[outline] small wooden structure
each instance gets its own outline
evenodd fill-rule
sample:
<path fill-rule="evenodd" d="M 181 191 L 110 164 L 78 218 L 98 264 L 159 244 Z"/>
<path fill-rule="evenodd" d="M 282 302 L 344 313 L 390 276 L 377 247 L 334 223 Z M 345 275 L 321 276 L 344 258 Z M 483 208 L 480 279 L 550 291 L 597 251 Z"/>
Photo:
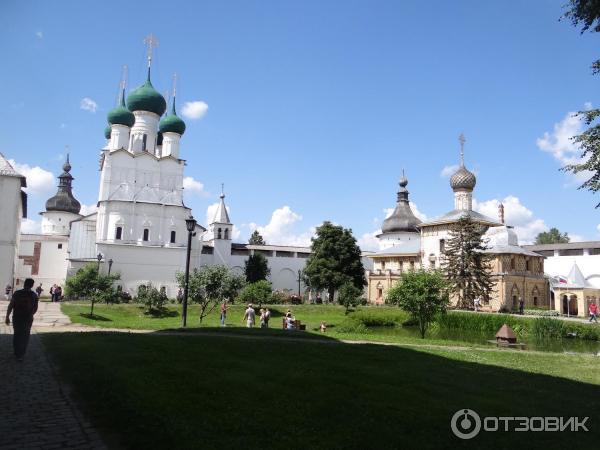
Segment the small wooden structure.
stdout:
<path fill-rule="evenodd" d="M 496 338 L 496 343 L 501 344 L 508 345 L 517 343 L 517 339 L 516 335 L 510 326 L 505 323 L 498 331 L 495 336 Z"/>

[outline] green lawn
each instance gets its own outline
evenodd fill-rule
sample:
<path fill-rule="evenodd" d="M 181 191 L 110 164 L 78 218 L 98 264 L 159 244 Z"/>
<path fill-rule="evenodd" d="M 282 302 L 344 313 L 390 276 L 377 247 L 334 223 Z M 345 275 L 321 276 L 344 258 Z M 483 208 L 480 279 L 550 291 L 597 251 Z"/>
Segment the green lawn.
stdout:
<path fill-rule="evenodd" d="M 586 355 L 543 354 L 530 352 L 441 349 L 412 349 L 388 346 L 327 343 L 312 339 L 295 341 L 270 337 L 219 336 L 189 332 L 190 335 L 87 333 L 43 334 L 43 341 L 58 364 L 60 374 L 72 384 L 76 396 L 104 432 L 125 448 L 145 449 L 230 448 L 354 448 L 358 449 L 401 448 L 452 448 L 465 446 L 483 448 L 596 448 L 600 432 L 600 358 Z M 590 433 L 483 433 L 471 441 L 460 441 L 450 433 L 449 418 L 460 408 L 471 408 L 483 416 L 589 416 Z M 271 331 L 276 335 L 291 336 L 283 332 Z"/>

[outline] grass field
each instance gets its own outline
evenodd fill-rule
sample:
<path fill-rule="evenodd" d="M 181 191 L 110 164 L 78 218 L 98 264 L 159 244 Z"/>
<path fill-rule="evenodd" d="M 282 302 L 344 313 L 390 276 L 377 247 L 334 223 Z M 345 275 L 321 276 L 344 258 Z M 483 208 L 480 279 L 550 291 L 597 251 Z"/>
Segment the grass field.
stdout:
<path fill-rule="evenodd" d="M 167 448 L 177 449 L 198 448 L 451 448 L 467 446 L 475 448 L 596 448 L 600 429 L 600 358 L 586 355 L 564 355 L 476 349 L 411 349 L 387 346 L 342 344 L 323 337 L 296 341 L 276 338 L 290 334 L 272 330 L 273 336 L 250 339 L 244 336 L 180 335 L 99 333 L 45 334 L 44 343 L 59 366 L 61 375 L 73 385 L 74 392 L 107 436 L 123 447 L 140 449 Z M 451 416 L 460 408 L 469 408 L 484 416 L 589 416 L 590 433 L 569 433 L 482 433 L 472 441 L 461 441 L 452 435 L 449 424 Z"/>

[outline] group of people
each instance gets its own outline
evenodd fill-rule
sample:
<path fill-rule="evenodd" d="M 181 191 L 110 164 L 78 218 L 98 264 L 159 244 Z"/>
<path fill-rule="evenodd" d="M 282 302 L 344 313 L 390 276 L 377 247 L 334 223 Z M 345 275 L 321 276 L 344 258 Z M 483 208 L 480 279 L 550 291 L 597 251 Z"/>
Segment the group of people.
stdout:
<path fill-rule="evenodd" d="M 244 313 L 244 315 L 242 319 L 242 323 L 246 322 L 246 327 L 250 328 L 254 327 L 256 318 L 256 313 L 254 308 L 252 304 L 248 304 L 248 306 Z M 271 311 L 267 308 L 260 308 L 259 312 L 260 328 L 268 328 L 271 315 Z M 222 308 L 221 324 L 225 327 L 224 321 L 223 310 Z"/>

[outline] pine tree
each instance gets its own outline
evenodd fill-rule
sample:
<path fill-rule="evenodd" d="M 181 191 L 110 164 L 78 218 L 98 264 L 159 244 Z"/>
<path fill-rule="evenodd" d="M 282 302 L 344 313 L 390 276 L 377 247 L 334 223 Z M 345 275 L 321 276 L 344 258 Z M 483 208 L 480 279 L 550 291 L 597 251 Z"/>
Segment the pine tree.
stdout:
<path fill-rule="evenodd" d="M 248 244 L 253 245 L 266 245 L 265 241 L 258 231 L 259 230 L 255 230 L 252 234 L 249 239 Z"/>
<path fill-rule="evenodd" d="M 266 280 L 270 274 L 270 270 L 268 266 L 268 262 L 267 258 L 263 255 L 259 253 L 255 253 L 254 255 L 250 255 L 245 262 L 245 275 L 247 283 L 254 283 L 261 280 Z"/>
<path fill-rule="evenodd" d="M 450 233 L 450 239 L 446 242 L 443 257 L 442 267 L 449 284 L 450 291 L 458 297 L 457 306 L 461 308 L 471 307 L 475 298 L 490 298 L 494 284 L 491 272 L 491 255 L 485 252 L 488 248 L 483 238 L 486 228 L 471 220 L 468 216 L 464 216 L 454 225 Z"/>

